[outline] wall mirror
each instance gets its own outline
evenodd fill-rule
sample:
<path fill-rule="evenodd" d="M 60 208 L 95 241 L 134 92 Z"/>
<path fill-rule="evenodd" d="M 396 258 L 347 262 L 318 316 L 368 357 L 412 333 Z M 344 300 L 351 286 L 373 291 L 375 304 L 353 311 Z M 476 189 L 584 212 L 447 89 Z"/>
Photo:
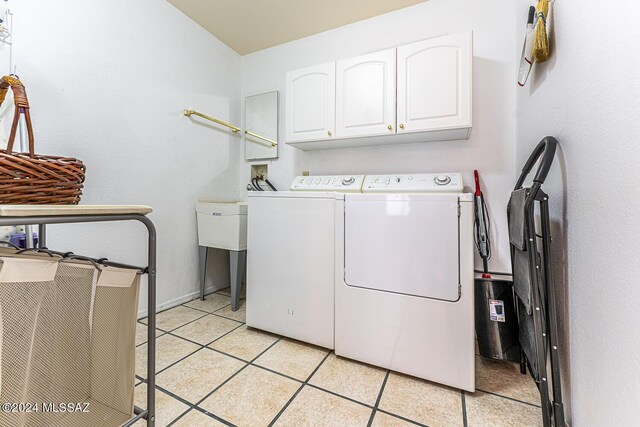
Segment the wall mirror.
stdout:
<path fill-rule="evenodd" d="M 277 91 L 269 92 L 245 97 L 245 123 L 244 127 L 245 147 L 245 159 L 248 160 L 278 158 L 278 105 L 279 99 Z"/>

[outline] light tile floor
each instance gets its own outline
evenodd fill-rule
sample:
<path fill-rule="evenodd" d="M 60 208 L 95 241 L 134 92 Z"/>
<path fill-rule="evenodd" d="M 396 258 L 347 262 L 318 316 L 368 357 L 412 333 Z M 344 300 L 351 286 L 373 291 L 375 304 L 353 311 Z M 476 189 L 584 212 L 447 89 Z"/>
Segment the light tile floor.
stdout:
<path fill-rule="evenodd" d="M 160 313 L 157 318 L 157 395 L 157 427 L 172 426 L 367 426 L 386 427 L 419 425 L 436 426 L 538 426 L 542 424 L 539 398 L 536 386 L 529 376 L 521 375 L 518 366 L 490 361 L 477 357 L 476 393 L 468 393 L 394 372 L 338 357 L 328 350 L 250 328 L 245 325 L 245 310 L 244 299 L 236 312 L 231 312 L 229 291 L 226 289 L 207 296 L 205 301 L 196 300 Z M 146 407 L 146 318 L 138 323 L 136 373 L 139 383 L 136 387 L 136 406 Z M 143 419 L 135 427 L 146 425 Z"/>

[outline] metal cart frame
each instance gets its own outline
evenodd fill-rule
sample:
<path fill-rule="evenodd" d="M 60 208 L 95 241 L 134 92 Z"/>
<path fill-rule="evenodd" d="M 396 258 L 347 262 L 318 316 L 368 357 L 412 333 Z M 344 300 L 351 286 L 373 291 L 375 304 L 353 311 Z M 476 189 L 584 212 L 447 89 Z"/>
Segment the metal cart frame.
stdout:
<path fill-rule="evenodd" d="M 514 191 L 522 190 L 524 182 L 536 163 L 540 160 L 533 182 L 527 193 L 524 204 L 524 219 L 527 232 L 526 246 L 529 266 L 529 280 L 531 284 L 531 299 L 535 346 L 535 355 L 538 378 L 532 374 L 539 388 L 544 426 L 564 427 L 565 423 L 562 396 L 559 353 L 561 350 L 559 341 L 557 311 L 552 274 L 551 253 L 551 236 L 549 206 L 549 197 L 542 189 L 542 185 L 546 179 L 554 159 L 558 142 L 553 136 L 547 136 L 539 142 L 525 164 L 515 186 Z M 538 235 L 534 213 L 535 202 L 539 204 L 540 222 L 540 232 Z M 550 399 L 548 375 L 548 365 L 550 365 L 551 389 L 552 394 Z M 512 264 L 515 249 L 511 246 Z M 540 247 L 542 255 L 539 259 L 538 252 Z"/>
<path fill-rule="evenodd" d="M 148 275 L 148 329 L 147 346 L 148 350 L 147 373 L 147 409 L 142 409 L 134 406 L 134 416 L 122 426 L 127 427 L 132 425 L 141 419 L 147 419 L 147 427 L 155 427 L 155 364 L 156 342 L 155 332 L 156 326 L 156 295 L 157 235 L 155 227 L 152 221 L 144 215 L 140 214 L 75 214 L 73 215 L 65 215 L 13 216 L 0 217 L 0 226 L 17 226 L 27 223 L 39 226 L 40 236 L 38 246 L 43 249 L 46 245 L 46 225 L 121 221 L 138 221 L 146 226 L 148 233 L 148 267 L 142 268 L 111 262 L 105 259 L 95 260 L 104 265 L 134 268 L 140 270 Z"/>

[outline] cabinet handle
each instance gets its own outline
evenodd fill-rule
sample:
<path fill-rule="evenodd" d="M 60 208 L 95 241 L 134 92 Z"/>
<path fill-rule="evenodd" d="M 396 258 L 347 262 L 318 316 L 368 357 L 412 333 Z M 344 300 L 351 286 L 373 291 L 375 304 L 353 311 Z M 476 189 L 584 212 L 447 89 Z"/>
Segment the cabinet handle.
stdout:
<path fill-rule="evenodd" d="M 399 127 L 402 129 L 404 129 L 405 125 L 404 127 L 404 124 L 400 124 Z"/>
<path fill-rule="evenodd" d="M 326 132 L 328 133 L 328 136 L 332 136 L 332 132 L 330 131 Z"/>
<path fill-rule="evenodd" d="M 392 125 L 389 125 L 387 126 L 388 130 L 392 130 L 393 129 Z"/>

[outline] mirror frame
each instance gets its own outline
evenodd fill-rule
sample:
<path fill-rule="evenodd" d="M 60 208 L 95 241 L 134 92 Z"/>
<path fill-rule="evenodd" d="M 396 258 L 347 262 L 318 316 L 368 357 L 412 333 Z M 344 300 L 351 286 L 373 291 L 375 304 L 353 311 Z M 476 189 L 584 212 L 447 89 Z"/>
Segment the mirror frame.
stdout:
<path fill-rule="evenodd" d="M 276 137 L 274 140 L 279 144 L 274 147 L 269 147 L 268 154 L 252 157 L 248 156 L 250 144 L 261 144 L 255 140 L 257 139 L 243 133 L 244 145 L 244 153 L 245 161 L 250 161 L 270 159 L 276 159 L 279 155 L 279 147 L 280 143 L 279 139 L 280 115 L 280 95 L 278 90 L 257 93 L 244 96 L 243 101 L 243 105 L 244 109 L 243 113 L 245 131 L 253 131 L 249 127 L 247 121 L 247 99 L 258 96 L 270 94 L 275 94 L 276 127 Z M 268 144 L 266 140 L 264 144 Z M 268 153 L 266 149 L 264 153 Z"/>

